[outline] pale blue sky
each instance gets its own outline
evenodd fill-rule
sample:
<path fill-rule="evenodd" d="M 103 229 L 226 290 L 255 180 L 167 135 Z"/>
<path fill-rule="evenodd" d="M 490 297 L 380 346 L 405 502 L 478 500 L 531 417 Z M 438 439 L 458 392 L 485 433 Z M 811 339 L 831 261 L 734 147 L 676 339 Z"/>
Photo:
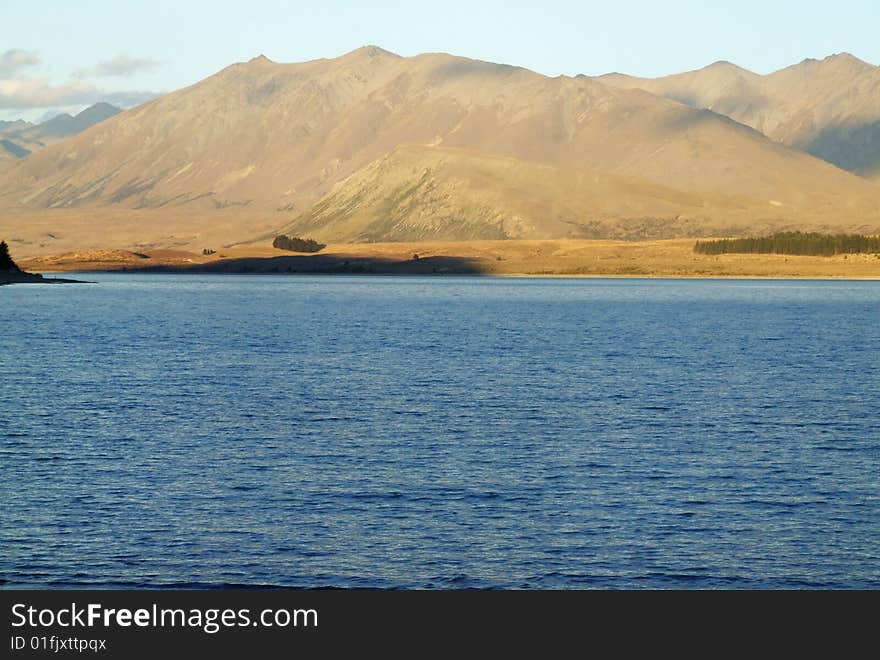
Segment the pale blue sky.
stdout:
<path fill-rule="evenodd" d="M 347 2 L 328 0 L 304 3 L 275 0 L 155 0 L 135 3 L 103 0 L 0 0 L 0 55 L 15 50 L 6 63 L 21 62 L 22 53 L 39 58 L 38 64 L 0 66 L 0 118 L 27 115 L 32 119 L 65 101 L 104 98 L 130 103 L 140 97 L 132 92 L 165 92 L 189 85 L 236 61 L 246 60 L 261 53 L 276 61 L 288 62 L 335 56 L 368 43 L 405 55 L 438 51 L 523 66 L 548 75 L 602 74 L 613 70 L 644 76 L 657 76 L 698 68 L 723 58 L 763 74 L 803 60 L 846 51 L 874 64 L 880 63 L 880 0 L 851 0 L 823 3 L 763 0 L 741 0 L 723 3 L 691 0 L 598 2 L 490 0 L 393 1 Z"/>

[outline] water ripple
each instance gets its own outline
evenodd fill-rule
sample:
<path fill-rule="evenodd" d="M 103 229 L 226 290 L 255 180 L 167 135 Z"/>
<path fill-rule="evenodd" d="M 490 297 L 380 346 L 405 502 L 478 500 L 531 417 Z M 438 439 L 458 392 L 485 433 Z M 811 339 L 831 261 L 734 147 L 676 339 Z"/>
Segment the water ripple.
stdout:
<path fill-rule="evenodd" d="M 22 287 L 6 298 L 0 324 L 0 497 L 0 586 L 50 588 L 551 588 L 880 588 L 880 380 L 876 367 L 880 343 L 880 283 L 519 279 L 89 275 L 100 286 Z"/>

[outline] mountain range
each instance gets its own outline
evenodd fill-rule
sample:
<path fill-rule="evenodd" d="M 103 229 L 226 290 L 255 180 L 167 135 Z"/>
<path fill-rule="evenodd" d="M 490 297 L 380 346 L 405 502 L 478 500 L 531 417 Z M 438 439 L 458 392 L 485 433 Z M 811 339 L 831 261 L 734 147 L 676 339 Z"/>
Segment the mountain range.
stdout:
<path fill-rule="evenodd" d="M 183 215 L 229 218 L 232 212 L 290 233 L 331 241 L 467 240 L 484 238 L 649 237 L 699 236 L 793 229 L 880 231 L 880 186 L 866 178 L 877 175 L 876 110 L 880 101 L 877 68 L 846 55 L 803 63 L 769 76 L 758 76 L 723 62 L 679 77 L 649 80 L 615 74 L 599 77 L 547 77 L 522 68 L 441 54 L 402 57 L 369 45 L 337 58 L 283 65 L 261 56 L 229 67 L 196 84 L 131 109 L 0 169 L 0 206 L 12 214 L 66 209 L 130 211 L 151 214 L 144 233 L 183 245 L 190 239 L 175 233 Z M 241 240 L 240 234 L 214 234 L 219 241 Z"/>
<path fill-rule="evenodd" d="M 61 139 L 75 135 L 100 122 L 122 112 L 119 108 L 104 102 L 94 104 L 73 116 L 67 113 L 61 113 L 44 122 L 36 124 L 22 120 L 10 121 L 0 121 L 0 162 L 24 157 Z"/>
<path fill-rule="evenodd" d="M 640 89 L 698 108 L 707 108 L 751 127 L 779 142 L 807 152 L 843 168 L 869 177 L 880 178 L 880 67 L 866 63 L 847 53 L 829 56 L 821 61 L 810 59 L 766 76 L 759 75 L 727 62 L 718 62 L 700 70 L 656 79 L 637 78 L 620 74 L 610 74 L 597 78 L 601 83 L 621 88 Z"/>

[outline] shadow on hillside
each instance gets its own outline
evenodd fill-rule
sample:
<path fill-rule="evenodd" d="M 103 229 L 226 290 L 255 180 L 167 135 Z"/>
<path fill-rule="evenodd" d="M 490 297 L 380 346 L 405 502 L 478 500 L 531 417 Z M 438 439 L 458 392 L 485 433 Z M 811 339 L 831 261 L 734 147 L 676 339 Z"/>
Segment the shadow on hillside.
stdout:
<path fill-rule="evenodd" d="M 843 169 L 855 172 L 872 172 L 880 168 L 880 122 L 873 122 L 856 127 L 842 126 L 830 126 L 824 130 L 809 143 L 802 147 L 811 154 L 834 164 Z"/>
<path fill-rule="evenodd" d="M 375 257 L 355 257 L 340 255 L 325 255 L 315 254 L 272 257 L 231 259 L 190 266 L 160 266 L 137 269 L 144 272 L 202 273 L 309 274 L 401 274 L 420 275 L 443 274 L 484 274 L 490 271 L 476 259 L 447 256 L 436 256 L 399 260 Z"/>
<path fill-rule="evenodd" d="M 692 107 L 693 112 L 686 112 L 672 113 L 657 125 L 660 129 L 677 134 L 706 125 L 711 126 L 720 123 L 726 124 L 731 128 L 743 133 L 766 138 L 762 133 L 725 115 L 709 109 Z"/>

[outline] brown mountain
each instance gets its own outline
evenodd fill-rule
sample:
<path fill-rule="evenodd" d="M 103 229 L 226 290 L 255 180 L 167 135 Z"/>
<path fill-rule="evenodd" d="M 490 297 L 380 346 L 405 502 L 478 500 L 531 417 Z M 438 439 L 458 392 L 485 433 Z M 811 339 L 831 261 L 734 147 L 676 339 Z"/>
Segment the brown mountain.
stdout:
<path fill-rule="evenodd" d="M 0 172 L 0 204 L 7 207 L 159 210 L 144 231 L 170 236 L 181 215 L 236 209 L 245 217 L 275 217 L 277 227 L 299 227 L 327 240 L 429 238 L 691 234 L 732 227 L 742 230 L 776 226 L 880 227 L 879 188 L 815 158 L 779 144 L 726 117 L 637 90 L 621 89 L 585 78 L 549 78 L 521 68 L 438 54 L 403 58 L 372 46 L 333 59 L 282 65 L 262 57 L 230 67 L 197 84 L 142 105 L 31 156 Z"/>
<path fill-rule="evenodd" d="M 832 232 L 846 225 L 869 231 L 876 227 L 876 211 L 853 210 L 848 223 L 827 214 L 792 188 L 785 197 L 787 203 L 743 194 L 687 192 L 641 179 L 580 168 L 524 160 L 447 147 L 402 145 L 337 185 L 333 191 L 282 229 L 282 233 L 312 236 L 326 241 L 361 242 L 493 239 L 588 238 L 649 239 L 808 228 Z M 837 208 L 844 208 L 847 200 L 839 199 Z"/>
<path fill-rule="evenodd" d="M 719 62 L 699 70 L 655 79 L 646 79 L 617 74 L 602 76 L 596 80 L 619 88 L 640 89 L 698 108 L 707 108 L 756 129 L 775 140 L 807 152 L 841 167 L 868 177 L 880 177 L 880 68 L 844 52 L 819 61 L 811 59 L 765 76 L 753 73 L 728 62 Z"/>

